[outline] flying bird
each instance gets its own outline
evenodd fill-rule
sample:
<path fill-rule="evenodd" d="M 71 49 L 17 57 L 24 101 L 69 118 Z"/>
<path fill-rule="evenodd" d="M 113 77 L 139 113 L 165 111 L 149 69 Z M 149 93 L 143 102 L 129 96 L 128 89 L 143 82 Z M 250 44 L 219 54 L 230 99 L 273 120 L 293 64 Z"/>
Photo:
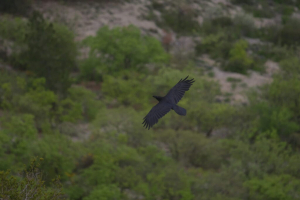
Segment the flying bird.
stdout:
<path fill-rule="evenodd" d="M 149 130 L 150 128 L 158 122 L 158 120 L 168 113 L 171 109 L 175 111 L 178 114 L 184 116 L 186 115 L 186 110 L 183 108 L 176 105 L 181 99 L 184 95 L 186 91 L 188 91 L 192 84 L 195 82 L 194 79 L 187 80 L 188 76 L 186 78 L 182 80 L 182 79 L 169 91 L 166 96 L 162 97 L 158 96 L 152 96 L 155 98 L 159 101 L 159 103 L 155 105 L 145 117 L 143 123 L 145 128 Z"/>

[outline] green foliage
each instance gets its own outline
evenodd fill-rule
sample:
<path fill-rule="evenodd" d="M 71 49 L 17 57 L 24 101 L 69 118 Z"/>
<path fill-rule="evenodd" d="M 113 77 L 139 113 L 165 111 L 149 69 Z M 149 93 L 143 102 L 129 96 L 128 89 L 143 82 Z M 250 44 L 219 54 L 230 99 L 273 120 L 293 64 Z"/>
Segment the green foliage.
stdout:
<path fill-rule="evenodd" d="M 238 72 L 241 73 L 246 74 L 248 69 L 250 69 L 253 67 L 254 61 L 247 53 L 246 51 L 248 47 L 248 45 L 247 41 L 243 40 L 240 40 L 236 42 L 231 50 L 230 49 L 229 56 L 229 61 L 225 65 L 223 68 L 228 71 Z"/>
<path fill-rule="evenodd" d="M 298 124 L 292 121 L 293 115 L 293 113 L 288 109 L 284 107 L 272 107 L 269 105 L 262 103 L 257 105 L 256 109 L 259 117 L 257 127 L 260 131 L 264 132 L 267 131 L 276 130 L 277 133 L 282 136 L 287 136 L 298 130 L 300 128 Z"/>
<path fill-rule="evenodd" d="M 142 75 L 138 76 L 138 74 L 134 74 L 122 79 L 122 78 L 113 77 L 108 75 L 104 77 L 105 79 L 104 83 L 102 85 L 102 91 L 105 96 L 110 100 L 115 99 L 120 103 L 124 105 L 129 106 L 129 105 L 135 107 L 136 109 L 148 107 L 149 98 L 149 94 L 153 93 L 150 86 L 151 86 L 150 82 L 142 81 L 146 77 Z"/>
<path fill-rule="evenodd" d="M 24 199 L 22 187 L 27 184 L 27 188 L 42 186 L 37 190 L 39 197 L 33 199 L 50 199 L 67 198 L 71 200 L 116 199 L 143 199 L 148 200 L 167 199 L 182 200 L 202 199 L 211 200 L 272 199 L 294 199 L 299 197 L 300 163 L 300 155 L 298 149 L 300 145 L 299 126 L 300 113 L 299 102 L 300 91 L 299 87 L 300 63 L 292 47 L 270 46 L 268 52 L 261 48 L 259 53 L 254 45 L 248 48 L 246 40 L 237 40 L 244 36 L 256 36 L 257 32 L 250 16 L 239 14 L 233 18 L 219 17 L 205 20 L 200 33 L 205 36 L 198 47 L 199 53 L 208 53 L 219 61 L 238 62 L 242 72 L 254 68 L 257 54 L 262 55 L 262 59 L 273 58 L 280 60 L 281 73 L 275 76 L 273 82 L 249 96 L 250 105 L 240 106 L 216 102 L 216 97 L 221 94 L 219 84 L 204 76 L 203 71 L 189 65 L 183 65 L 180 70 L 168 67 L 154 67 L 152 71 L 147 71 L 147 64 L 162 64 L 168 62 L 168 57 L 157 40 L 141 35 L 140 31 L 133 26 L 111 29 L 105 27 L 99 30 L 97 36 L 87 38 L 84 43 L 91 48 L 90 56 L 82 63 L 81 72 L 83 79 L 101 81 L 97 94 L 80 86 L 66 87 L 63 99 L 59 93 L 62 89 L 52 89 L 49 85 L 49 80 L 62 84 L 66 83 L 60 79 L 27 77 L 21 72 L 6 72 L 2 69 L 0 76 L 0 171 L 9 169 L 13 172 L 0 172 L 0 191 L 5 191 L 5 195 L 14 194 L 14 199 Z M 28 26 L 18 19 L 0 22 L 0 36 L 13 42 L 16 48 L 10 61 L 18 61 L 27 69 L 30 57 L 36 77 L 48 71 L 39 67 L 65 64 L 62 57 L 55 57 L 55 63 L 50 58 L 61 50 L 60 41 L 69 41 L 60 38 L 59 33 L 70 36 L 57 25 L 51 25 L 40 18 L 30 21 Z M 150 132 L 142 127 L 142 119 L 157 102 L 151 95 L 165 95 L 174 84 L 188 75 L 196 81 L 178 104 L 187 110 L 187 116 L 179 116 L 173 110 L 161 119 Z M 27 175 L 15 173 L 33 156 L 44 157 L 36 177 L 27 179 Z M 61 176 L 63 190 L 67 195 L 51 197 L 43 194 L 61 191 L 51 184 L 51 179 Z M 178 26 L 176 16 L 168 16 L 174 29 Z M 38 52 L 38 47 L 50 53 L 45 56 Z M 62 127 L 67 124 L 70 129 L 68 135 Z M 228 78 L 231 83 L 237 83 L 241 80 Z M 182 32 L 190 33 L 190 23 L 188 28 Z M 55 45 L 46 43 L 47 38 Z M 34 56 L 41 61 L 32 61 Z M 247 55 L 248 50 L 254 54 Z M 288 53 L 285 48 L 292 49 Z M 255 5 L 262 1 L 255 1 Z"/>
<path fill-rule="evenodd" d="M 208 53 L 215 59 L 221 58 L 226 59 L 229 57 L 229 52 L 233 45 L 224 32 L 222 32 L 215 34 L 211 34 L 205 37 L 201 42 L 201 43 L 196 46 L 196 52 L 199 54 Z"/>
<path fill-rule="evenodd" d="M 232 107 L 226 104 L 214 103 L 213 104 L 203 101 L 199 101 L 197 102 L 192 102 L 189 106 L 190 113 L 188 119 L 191 122 L 197 127 L 199 131 L 204 132 L 208 135 L 209 137 L 212 130 L 220 128 L 226 126 L 226 124 L 231 124 L 235 119 L 235 109 Z M 201 112 L 197 111 L 201 110 Z"/>
<path fill-rule="evenodd" d="M 107 25 L 99 29 L 95 37 L 90 36 L 83 41 L 84 44 L 91 48 L 88 58 L 83 63 L 81 67 L 81 78 L 87 80 L 99 80 L 105 74 L 109 74 L 114 75 L 119 73 L 122 71 L 132 71 L 145 72 L 147 71 L 146 64 L 153 63 L 164 63 L 168 61 L 168 54 L 164 50 L 159 41 L 152 37 L 148 36 L 142 36 L 140 30 L 132 25 L 127 27 L 110 29 Z"/>
<path fill-rule="evenodd" d="M 282 142 L 275 138 L 268 139 L 265 137 L 261 137 L 256 140 L 253 144 L 249 144 L 239 141 L 231 144 L 230 152 L 231 156 L 231 162 L 237 161 L 241 163 L 244 172 L 250 179 L 255 177 L 259 178 L 263 178 L 264 174 L 288 174 L 295 177 L 299 178 L 298 169 L 297 169 L 300 164 L 300 162 L 294 162 L 299 158 L 299 154 L 293 154 L 293 151 L 290 146 L 286 143 Z"/>
<path fill-rule="evenodd" d="M 30 18 L 28 25 L 29 29 L 26 35 L 25 43 L 28 48 L 24 53 L 19 56 L 23 56 L 26 61 L 27 69 L 33 72 L 36 76 L 40 77 L 44 77 L 46 80 L 46 87 L 52 90 L 61 92 L 62 95 L 70 86 L 70 79 L 69 75 L 75 66 L 75 61 L 77 53 L 77 49 L 74 40 L 74 35 L 69 30 L 62 26 L 46 22 L 40 13 L 34 12 Z"/>
<path fill-rule="evenodd" d="M 29 153 L 30 145 L 30 141 L 37 139 L 37 132 L 34 121 L 34 116 L 27 114 L 17 116 L 8 116 L 0 118 L 2 130 L 0 130 L 0 144 L 1 148 L 0 155 L 1 155 L 0 160 L 0 170 L 4 170 L 8 169 L 8 166 L 16 162 L 14 169 L 12 167 L 11 170 L 15 170 L 16 168 L 21 167 L 19 165 L 21 160 L 25 162 L 29 158 L 30 152 Z"/>
<path fill-rule="evenodd" d="M 276 105 L 289 108 L 289 109 L 297 115 L 299 114 L 300 110 L 298 102 L 299 98 L 298 99 L 300 92 L 299 81 L 298 76 L 299 78 L 299 69 L 300 63 L 298 58 L 291 58 L 293 59 L 289 59 L 282 61 L 280 65 L 284 72 L 276 77 L 266 92 L 266 98 L 271 102 Z"/>
<path fill-rule="evenodd" d="M 149 196 L 147 199 L 152 200 L 162 197 L 168 199 L 180 199 L 189 200 L 193 199 L 193 195 L 191 194 L 190 187 L 190 182 L 186 174 L 183 170 L 180 170 L 176 167 L 169 167 L 169 168 L 159 173 L 149 173 L 147 176 L 147 180 L 149 183 L 149 187 L 150 191 Z"/>
<path fill-rule="evenodd" d="M 93 190 L 90 194 L 90 195 L 82 199 L 85 200 L 108 200 L 112 199 L 117 200 L 121 200 L 121 193 L 118 187 L 114 185 L 103 185 Z"/>
<path fill-rule="evenodd" d="M 91 121 L 95 118 L 100 109 L 104 106 L 102 102 L 98 101 L 97 98 L 96 94 L 82 87 L 71 87 L 68 92 L 68 95 L 69 99 L 73 101 L 73 105 L 75 103 L 79 103 L 81 107 L 82 113 L 82 114 L 86 120 Z"/>
<path fill-rule="evenodd" d="M 21 18 L 17 17 L 13 18 L 4 15 L 4 16 L 1 17 L 0 22 L 0 32 L 1 38 L 7 39 L 14 42 L 18 44 L 22 44 L 24 42 L 25 36 L 27 30 L 26 21 Z"/>
<path fill-rule="evenodd" d="M 82 113 L 82 102 L 76 102 L 69 98 L 62 99 L 60 100 L 56 94 L 52 91 L 45 89 L 45 82 L 46 82 L 44 78 L 34 79 L 30 81 L 26 82 L 26 80 L 18 77 L 16 83 L 6 83 L 2 84 L 2 100 L 0 103 L 1 108 L 11 111 L 19 113 L 26 113 L 31 114 L 35 117 L 35 121 L 38 128 L 48 132 L 52 123 L 55 122 L 61 122 L 65 121 L 74 122 L 82 118 Z"/>
<path fill-rule="evenodd" d="M 141 125 L 140 127 L 142 115 L 133 109 L 129 108 L 120 107 L 117 109 L 102 109 L 97 116 L 93 123 L 97 127 L 101 128 L 103 131 L 108 133 L 106 137 L 116 142 L 120 143 L 124 143 L 134 147 L 143 146 L 147 144 L 151 138 L 151 133 L 145 131 L 145 130 Z"/>
<path fill-rule="evenodd" d="M 37 159 L 33 159 L 30 166 L 25 170 L 21 172 L 21 178 L 13 175 L 8 171 L 0 171 L 0 191 L 1 189 L 0 198 L 3 199 L 12 199 L 21 200 L 26 199 L 35 200 L 42 199 L 47 200 L 66 199 L 62 193 L 61 185 L 58 178 L 52 180 L 53 185 L 52 188 L 46 188 L 40 172 L 40 163 Z M 42 158 L 39 160 L 43 160 Z"/>
<path fill-rule="evenodd" d="M 204 135 L 195 133 L 188 131 L 180 131 L 166 130 L 160 133 L 156 137 L 162 142 L 166 144 L 171 154 L 172 158 L 176 160 L 186 166 L 200 167 L 204 169 L 218 169 L 221 167 L 220 165 L 225 159 L 226 152 L 221 143 L 222 142 L 216 142 L 205 137 Z M 214 147 L 211 148 L 212 143 L 214 143 Z"/>
<path fill-rule="evenodd" d="M 300 181 L 289 175 L 281 174 L 283 175 L 276 175 L 266 176 L 262 179 L 253 178 L 243 184 L 249 189 L 249 195 L 250 199 L 265 200 L 290 200 L 295 199 L 298 197 L 300 188 Z"/>
<path fill-rule="evenodd" d="M 75 144 L 71 142 L 71 140 L 64 136 L 58 133 L 44 136 L 43 139 L 33 142 L 30 148 L 31 154 L 44 158 L 44 160 L 41 164 L 40 168 L 42 172 L 44 179 L 48 185 L 54 177 L 60 176 L 62 181 L 67 180 L 67 173 L 71 173 L 74 168 L 74 163 L 75 159 L 78 155 L 78 148 Z"/>

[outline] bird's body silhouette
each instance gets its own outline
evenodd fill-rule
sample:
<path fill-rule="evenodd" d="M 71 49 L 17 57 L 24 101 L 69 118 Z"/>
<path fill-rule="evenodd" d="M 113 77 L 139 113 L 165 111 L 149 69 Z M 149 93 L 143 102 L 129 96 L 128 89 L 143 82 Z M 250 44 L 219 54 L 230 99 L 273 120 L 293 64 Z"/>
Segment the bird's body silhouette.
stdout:
<path fill-rule="evenodd" d="M 182 80 L 182 79 L 169 91 L 166 96 L 162 97 L 156 96 L 152 96 L 155 98 L 159 101 L 159 103 L 153 107 L 150 111 L 144 118 L 144 119 L 143 123 L 145 128 L 149 129 L 158 122 L 158 120 L 168 113 L 172 108 L 177 114 L 184 116 L 186 115 L 186 110 L 183 108 L 178 106 L 177 104 L 181 99 L 184 95 L 186 91 L 188 91 L 191 85 L 195 82 L 194 79 L 188 80 L 187 81 L 188 75 L 186 78 Z"/>

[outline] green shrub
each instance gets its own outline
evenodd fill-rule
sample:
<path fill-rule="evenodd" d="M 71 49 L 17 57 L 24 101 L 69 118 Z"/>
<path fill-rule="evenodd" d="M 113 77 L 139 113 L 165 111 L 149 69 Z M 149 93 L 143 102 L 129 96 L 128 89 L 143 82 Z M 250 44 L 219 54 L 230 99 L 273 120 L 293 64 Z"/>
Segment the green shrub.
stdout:
<path fill-rule="evenodd" d="M 118 78 L 111 76 L 107 75 L 106 77 L 105 75 L 105 80 L 102 85 L 102 91 L 103 93 L 110 102 L 114 99 L 115 99 L 120 103 L 126 106 L 132 106 L 138 109 L 144 108 L 148 106 L 152 91 L 150 82 L 142 81 L 145 77 L 141 75 L 137 77 L 131 75 L 126 79 Z"/>
<path fill-rule="evenodd" d="M 36 76 L 40 77 L 44 77 L 46 80 L 46 87 L 52 90 L 60 92 L 62 94 L 67 91 L 70 86 L 71 82 L 69 77 L 71 72 L 75 66 L 75 61 L 77 53 L 77 49 L 74 40 L 74 34 L 64 27 L 59 25 L 48 23 L 44 20 L 41 14 L 35 11 L 31 17 L 30 17 L 28 25 L 29 29 L 25 39 L 25 43 L 28 48 L 23 55 L 27 65 L 27 69 L 33 72 Z"/>
<path fill-rule="evenodd" d="M 75 167 L 74 163 L 76 158 L 80 155 L 79 146 L 74 143 L 67 137 L 59 133 L 53 133 L 51 134 L 44 134 L 42 139 L 38 140 L 32 141 L 30 149 L 32 155 L 38 156 L 44 159 L 40 166 L 41 172 L 47 185 L 50 183 L 53 178 L 59 176 L 63 182 L 69 179 L 67 175 L 71 173 Z"/>
<path fill-rule="evenodd" d="M 45 89 L 45 78 L 33 79 L 27 82 L 25 79 L 17 78 L 16 83 L 5 83 L 1 85 L 0 93 L 2 94 L 2 100 L 0 106 L 2 109 L 13 112 L 27 114 L 32 114 L 35 118 L 35 122 L 38 129 L 42 129 L 44 131 L 51 131 L 51 125 L 65 121 L 74 122 L 82 118 L 82 108 L 83 102 L 69 98 L 59 99 L 57 95 L 52 91 Z"/>
<path fill-rule="evenodd" d="M 264 132 L 269 131 L 273 131 L 275 130 L 278 135 L 283 136 L 288 136 L 293 133 L 300 129 L 299 125 L 292 120 L 293 116 L 293 112 L 292 112 L 288 109 L 284 107 L 273 107 L 262 103 L 257 105 L 254 109 L 258 110 L 257 111 L 257 116 L 258 114 L 259 118 L 257 122 L 257 127 L 260 131 Z"/>
<path fill-rule="evenodd" d="M 207 53 L 211 55 L 213 59 L 227 59 L 229 56 L 229 52 L 232 47 L 232 43 L 225 33 L 223 32 L 219 32 L 221 33 L 213 34 L 209 35 L 204 38 L 201 42 L 201 43 L 196 45 L 196 52 L 199 54 Z"/>
<path fill-rule="evenodd" d="M 151 140 L 152 134 L 148 131 L 142 126 L 140 126 L 142 117 L 143 118 L 146 113 L 137 112 L 133 108 L 127 107 L 118 107 L 120 108 L 108 109 L 102 109 L 97 116 L 93 123 L 96 128 L 101 128 L 103 131 L 109 133 L 105 136 L 112 141 L 120 143 L 124 143 L 130 146 L 135 147 L 143 146 L 148 144 Z"/>
<path fill-rule="evenodd" d="M 96 94 L 89 90 L 82 87 L 71 87 L 68 92 L 68 96 L 72 101 L 80 104 L 82 112 L 82 114 L 86 120 L 91 121 L 95 118 L 100 109 L 104 107 L 104 103 L 98 100 Z"/>
<path fill-rule="evenodd" d="M 209 139 L 203 134 L 198 134 L 194 132 L 188 131 L 174 131 L 170 129 L 166 129 L 168 130 L 161 131 L 156 137 L 159 141 L 163 142 L 167 146 L 172 157 L 174 159 L 186 166 L 200 167 L 203 169 L 219 169 L 225 161 L 224 157 L 226 153 L 223 148 L 221 142 L 217 142 Z"/>
<path fill-rule="evenodd" d="M 235 143 L 231 143 L 230 153 L 231 155 L 231 161 L 237 161 L 241 163 L 243 167 L 244 171 L 247 175 L 249 179 L 257 177 L 257 178 L 261 178 L 265 175 L 270 174 L 288 174 L 297 178 L 299 178 L 298 171 L 298 166 L 300 166 L 299 158 L 299 154 L 293 152 L 293 148 L 285 142 L 280 141 L 279 138 L 274 137 L 270 137 L 273 133 L 269 131 L 265 133 L 260 133 L 262 137 L 257 137 L 253 142 L 247 143 L 240 141 Z M 251 135 L 257 131 L 253 128 L 253 132 L 247 136 L 253 136 Z M 265 136 L 268 135 L 268 137 Z"/>
<path fill-rule="evenodd" d="M 12 116 L 6 115 L 5 119 L 4 117 L 0 118 L 2 130 L 0 132 L 0 144 L 1 148 L 0 155 L 1 155 L 0 160 L 0 170 L 4 170 L 11 169 L 14 173 L 16 169 L 21 168 L 20 163 L 24 162 L 26 163 L 30 156 L 29 149 L 32 141 L 37 139 L 37 130 L 35 126 L 34 120 L 34 116 L 29 114 L 20 115 Z M 14 166 L 9 168 L 8 168 L 10 164 Z"/>
<path fill-rule="evenodd" d="M 23 44 L 25 39 L 25 35 L 28 30 L 28 28 L 26 25 L 26 20 L 23 19 L 18 17 L 13 18 L 4 15 L 4 16 L 1 17 L 0 22 L 0 34 L 1 38 L 6 39 L 18 44 Z"/>
<path fill-rule="evenodd" d="M 40 167 L 40 163 L 37 159 L 33 159 L 30 166 L 26 169 L 20 172 L 21 177 L 12 174 L 8 171 L 0 171 L 0 191 L 1 189 L 0 198 L 3 199 L 13 199 L 17 200 L 28 199 L 36 200 L 38 199 L 51 200 L 66 199 L 62 191 L 62 187 L 60 183 L 58 178 L 54 178 L 52 182 L 52 188 L 46 187 L 41 173 Z M 40 160 L 42 161 L 42 157 Z"/>
<path fill-rule="evenodd" d="M 296 123 L 299 123 L 300 107 L 299 103 L 300 87 L 299 88 L 300 83 L 299 78 L 300 72 L 299 68 L 300 64 L 299 58 L 295 57 L 296 58 L 291 58 L 284 60 L 280 63 L 280 67 L 283 69 L 282 73 L 277 75 L 269 86 L 265 88 L 264 93 L 264 97 L 272 104 L 280 107 L 284 107 L 289 109 L 293 114 L 293 119 L 296 120 Z"/>
<path fill-rule="evenodd" d="M 169 57 L 165 52 L 159 41 L 153 37 L 147 36 L 142 36 L 140 31 L 137 27 L 131 26 L 121 28 L 119 27 L 110 30 L 108 26 L 105 26 L 99 29 L 95 37 L 90 36 L 83 41 L 84 44 L 91 48 L 89 55 L 89 58 L 84 61 L 80 68 L 81 72 L 81 78 L 87 80 L 98 80 L 105 74 L 115 75 L 122 71 L 130 71 L 145 72 L 147 71 L 146 64 L 153 63 L 164 63 L 168 61 Z"/>
<path fill-rule="evenodd" d="M 247 54 L 246 49 L 248 48 L 248 44 L 247 41 L 243 40 L 240 40 L 236 42 L 233 47 L 230 51 L 229 61 L 223 67 L 225 70 L 230 71 L 246 74 L 244 73 L 247 73 L 247 70 L 252 68 L 254 63 L 254 60 L 250 57 Z"/>
<path fill-rule="evenodd" d="M 265 200 L 292 200 L 298 197 L 300 188 L 300 181 L 289 175 L 282 174 L 280 175 L 274 175 L 266 176 L 261 179 L 257 178 L 254 178 L 249 180 L 244 183 L 245 187 L 249 189 L 249 195 L 250 199 Z"/>
<path fill-rule="evenodd" d="M 99 186 L 92 191 L 87 197 L 83 198 L 83 200 L 109 200 L 107 199 L 121 200 L 122 198 L 121 193 L 118 187 L 114 185 L 102 185 L 104 186 Z"/>

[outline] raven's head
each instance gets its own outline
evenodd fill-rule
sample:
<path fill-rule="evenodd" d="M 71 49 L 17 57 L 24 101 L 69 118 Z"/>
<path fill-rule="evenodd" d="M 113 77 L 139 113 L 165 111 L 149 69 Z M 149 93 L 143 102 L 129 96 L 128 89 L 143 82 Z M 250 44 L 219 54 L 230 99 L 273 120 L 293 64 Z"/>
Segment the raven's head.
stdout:
<path fill-rule="evenodd" d="M 161 101 L 163 97 L 157 96 L 152 96 L 155 98 L 159 101 Z"/>

